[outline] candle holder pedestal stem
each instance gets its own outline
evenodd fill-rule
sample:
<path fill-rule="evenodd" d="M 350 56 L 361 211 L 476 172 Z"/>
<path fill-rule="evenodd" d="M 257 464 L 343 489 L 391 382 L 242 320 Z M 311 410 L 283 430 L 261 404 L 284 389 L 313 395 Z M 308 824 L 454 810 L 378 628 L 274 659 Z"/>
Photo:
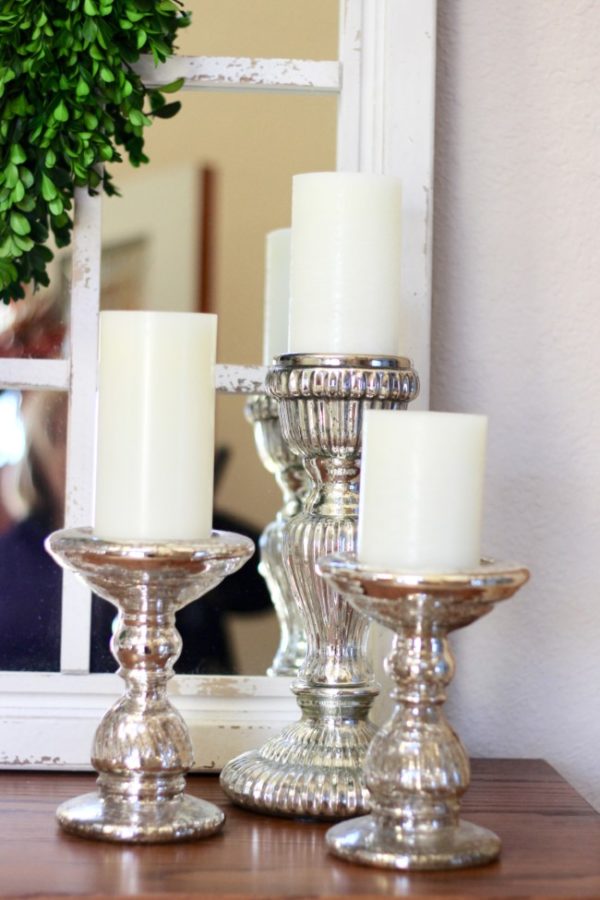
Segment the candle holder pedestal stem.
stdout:
<path fill-rule="evenodd" d="M 338 824 L 327 832 L 326 841 L 332 853 L 354 862 L 401 870 L 431 870 L 481 865 L 493 861 L 500 854 L 500 840 L 493 832 L 459 818 L 460 798 L 468 786 L 470 777 L 469 762 L 462 744 L 445 719 L 442 708 L 455 666 L 447 640 L 448 632 L 468 625 L 492 610 L 494 604 L 513 595 L 528 579 L 528 570 L 521 566 L 485 561 L 475 571 L 445 574 L 384 573 L 356 562 L 349 554 L 320 560 L 319 571 L 331 586 L 341 592 L 357 612 L 395 631 L 394 645 L 385 667 L 396 683 L 392 695 L 397 705 L 391 720 L 374 736 L 365 761 L 365 779 L 371 795 L 372 814 Z"/>
<path fill-rule="evenodd" d="M 275 656 L 267 672 L 269 676 L 296 676 L 306 654 L 306 636 L 299 610 L 293 599 L 290 583 L 283 563 L 283 532 L 289 520 L 300 512 L 307 489 L 307 478 L 299 456 L 290 450 L 282 435 L 277 401 L 268 396 L 258 395 L 249 400 L 245 408 L 246 419 L 252 424 L 258 454 L 264 466 L 274 476 L 283 495 L 284 504 L 274 520 L 267 525 L 259 541 L 260 558 L 259 571 L 265 580 L 276 612 L 280 630 L 280 640 Z"/>
<path fill-rule="evenodd" d="M 229 761 L 221 773 L 222 787 L 237 804 L 263 813 L 331 819 L 343 818 L 369 809 L 363 774 L 364 756 L 375 730 L 368 717 L 371 705 L 378 690 L 366 658 L 367 623 L 340 594 L 316 575 L 316 561 L 325 554 L 352 551 L 356 542 L 362 420 L 365 408 L 403 409 L 418 393 L 418 379 L 408 359 L 286 355 L 280 358 L 267 376 L 267 392 L 278 402 L 282 433 L 291 450 L 301 457 L 312 484 L 303 510 L 286 523 L 283 533 L 283 559 L 295 601 L 307 631 L 307 654 L 293 687 L 302 717 L 260 748 Z"/>
<path fill-rule="evenodd" d="M 57 531 L 47 539 L 47 550 L 62 567 L 79 575 L 94 592 L 112 602 L 119 610 L 118 623 L 110 646 L 120 666 L 118 673 L 126 683 L 125 693 L 104 716 L 96 732 L 92 752 L 92 765 L 98 772 L 98 791 L 64 802 L 57 810 L 58 821 L 65 830 L 85 837 L 111 841 L 162 842 L 194 839 L 212 834 L 221 829 L 225 814 L 212 804 L 184 793 L 186 772 L 193 766 L 192 746 L 186 723 L 167 697 L 167 683 L 181 649 L 181 639 L 175 627 L 175 612 L 213 588 L 251 557 L 255 545 L 246 537 L 219 531 L 203 541 L 150 543 L 105 541 L 94 537 L 90 528 Z"/>

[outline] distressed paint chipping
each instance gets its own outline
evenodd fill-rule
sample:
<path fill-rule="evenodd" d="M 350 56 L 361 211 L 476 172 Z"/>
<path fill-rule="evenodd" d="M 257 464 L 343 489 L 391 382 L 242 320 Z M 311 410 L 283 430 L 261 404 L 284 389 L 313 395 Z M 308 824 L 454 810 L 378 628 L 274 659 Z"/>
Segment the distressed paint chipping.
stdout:
<path fill-rule="evenodd" d="M 218 392 L 230 394 L 265 394 L 265 380 L 268 369 L 262 366 L 241 366 L 225 364 L 221 364 L 216 366 L 216 387 Z"/>
<path fill-rule="evenodd" d="M 100 286 L 101 196 L 90 196 L 85 189 L 78 188 L 75 194 L 72 270 L 72 285 L 70 311 L 70 335 L 71 341 L 69 419 L 67 442 L 67 469 L 65 495 L 65 527 L 88 526 L 93 520 L 93 493 L 92 474 L 94 467 L 96 369 L 98 318 Z M 63 579 L 61 649 L 61 670 L 75 672 L 87 672 L 89 665 L 89 639 L 91 616 L 91 596 L 89 590 L 70 573 L 64 572 Z"/>
<path fill-rule="evenodd" d="M 339 94 L 341 84 L 340 65 L 338 61 L 321 61 L 298 59 L 270 58 L 186 56 L 175 57 L 156 67 L 151 57 L 146 56 L 134 67 L 147 86 L 161 86 L 179 78 L 185 78 L 185 89 L 233 90 L 237 91 L 245 89 L 292 92 L 297 91 L 324 94 Z"/>

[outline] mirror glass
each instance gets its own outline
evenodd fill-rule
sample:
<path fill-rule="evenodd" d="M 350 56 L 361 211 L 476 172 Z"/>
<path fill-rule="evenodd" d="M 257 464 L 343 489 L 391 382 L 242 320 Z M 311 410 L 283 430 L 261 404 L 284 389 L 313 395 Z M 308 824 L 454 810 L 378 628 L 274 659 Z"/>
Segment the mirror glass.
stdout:
<path fill-rule="evenodd" d="M 47 534 L 63 524 L 67 405 L 68 399 L 65 393 L 34 391 L 21 392 L 3 391 L 0 395 L 0 599 L 0 670 L 58 671 L 60 662 L 61 573 L 44 550 L 43 543 Z"/>
<path fill-rule="evenodd" d="M 170 121 L 156 120 L 146 136 L 150 165 L 136 170 L 114 167 L 113 174 L 123 196 L 103 200 L 102 308 L 195 309 L 219 314 L 218 362 L 256 365 L 262 361 L 264 262 L 266 233 L 290 224 L 291 179 L 294 173 L 335 168 L 336 98 L 295 94 L 201 91 L 179 93 L 183 109 Z M 303 3 L 257 0 L 250 4 L 241 0 L 190 0 L 195 23 L 181 35 L 179 53 L 336 59 L 337 55 L 337 0 L 312 0 Z M 176 670 L 196 673 L 265 674 L 277 647 L 280 630 L 263 582 L 256 569 L 258 556 L 236 576 L 228 578 L 221 596 L 191 604 L 181 615 L 184 648 Z M 256 539 L 281 505 L 280 489 L 259 462 L 250 425 L 244 420 L 245 397 L 219 395 L 217 403 L 215 526 L 244 532 Z M 93 614 L 92 672 L 115 668 L 107 649 L 114 608 L 98 599 Z M 63 332 L 54 355 L 60 355 L 67 335 L 64 312 L 68 295 L 69 257 L 63 253 L 53 270 L 53 305 Z M 15 567 L 0 561 L 5 581 L 12 581 L 14 598 L 19 577 Z M 3 583 L 1 593 L 5 604 L 12 593 Z"/>

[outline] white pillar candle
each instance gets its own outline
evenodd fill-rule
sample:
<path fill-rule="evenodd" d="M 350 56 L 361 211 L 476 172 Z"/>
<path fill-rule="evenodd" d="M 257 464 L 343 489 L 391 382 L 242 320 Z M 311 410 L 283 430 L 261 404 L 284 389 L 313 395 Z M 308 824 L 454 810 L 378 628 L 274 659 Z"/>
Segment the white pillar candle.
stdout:
<path fill-rule="evenodd" d="M 215 369 L 217 316 L 194 313 L 106 311 L 100 315 L 100 342 L 95 534 L 104 539 L 139 540 L 195 540 L 210 536 L 212 521 L 214 450 Z"/>
<path fill-rule="evenodd" d="M 287 352 L 289 315 L 290 273 L 290 227 L 270 231 L 266 236 L 265 257 L 264 329 L 263 346 L 263 365 L 270 366 L 275 358 Z"/>
<path fill-rule="evenodd" d="M 333 172 L 296 175 L 293 180 L 291 254 L 289 352 L 378 355 L 397 355 L 400 344 L 401 263 L 401 182 L 393 176 Z"/>
<path fill-rule="evenodd" d="M 486 416 L 418 411 L 368 410 L 364 419 L 357 555 L 361 562 L 386 570 L 394 569 L 438 572 L 468 569 L 479 565 L 487 421 Z"/>

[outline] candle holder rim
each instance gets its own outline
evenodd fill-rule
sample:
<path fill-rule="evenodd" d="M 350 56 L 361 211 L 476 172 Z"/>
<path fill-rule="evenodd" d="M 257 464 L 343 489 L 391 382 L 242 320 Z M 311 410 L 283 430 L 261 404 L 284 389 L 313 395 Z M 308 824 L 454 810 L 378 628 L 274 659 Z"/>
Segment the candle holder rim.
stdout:
<path fill-rule="evenodd" d="M 412 361 L 409 357 L 371 354 L 354 354 L 314 353 L 293 353 L 283 354 L 275 358 L 271 368 L 310 368 L 315 367 L 338 368 L 363 368 L 389 370 L 415 369 Z"/>
<path fill-rule="evenodd" d="M 502 561 L 487 557 L 482 557 L 479 566 L 468 569 L 442 572 L 436 572 L 427 570 L 419 571 L 404 569 L 394 570 L 359 562 L 355 554 L 336 554 L 322 557 L 317 560 L 316 569 L 319 574 L 327 578 L 346 577 L 371 586 L 379 585 L 387 587 L 396 587 L 404 593 L 413 590 L 423 593 L 448 594 L 475 588 L 487 589 L 504 585 L 516 588 L 526 583 L 530 577 L 529 569 L 522 564 L 510 561 Z"/>
<path fill-rule="evenodd" d="M 91 527 L 80 527 L 53 531 L 45 540 L 44 545 L 51 554 L 61 551 L 76 543 L 103 558 L 139 560 L 192 561 L 237 557 L 250 558 L 255 551 L 254 542 L 246 536 L 233 532 L 213 530 L 208 538 L 193 540 L 110 540 L 101 538 L 95 535 Z"/>

